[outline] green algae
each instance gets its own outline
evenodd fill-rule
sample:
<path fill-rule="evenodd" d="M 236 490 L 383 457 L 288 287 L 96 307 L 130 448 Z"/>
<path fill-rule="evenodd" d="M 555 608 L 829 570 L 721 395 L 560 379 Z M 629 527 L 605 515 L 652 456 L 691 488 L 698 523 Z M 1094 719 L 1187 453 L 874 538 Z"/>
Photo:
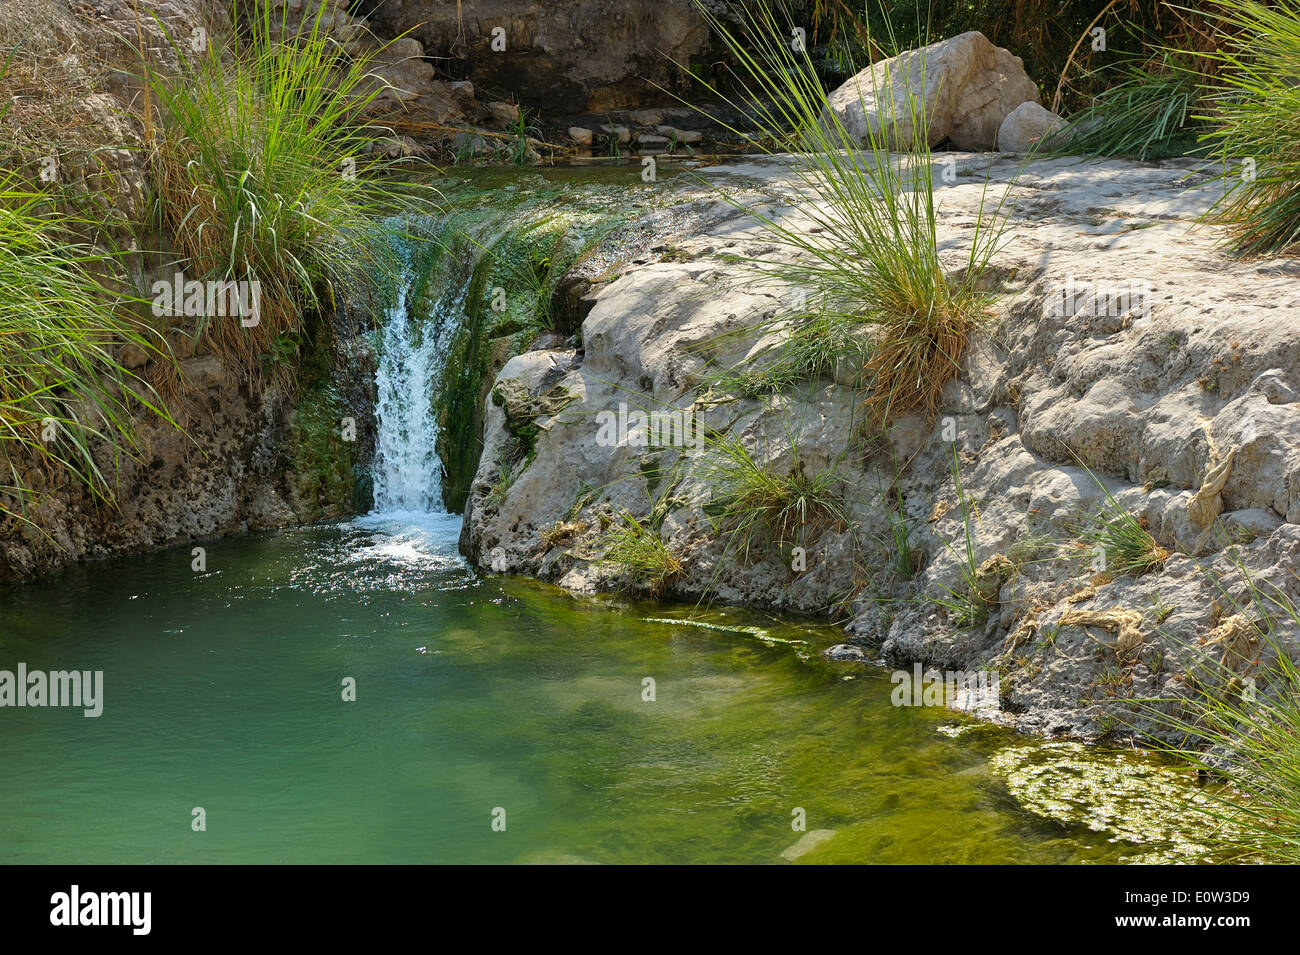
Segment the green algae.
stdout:
<path fill-rule="evenodd" d="M 1066 826 L 1084 826 L 1114 841 L 1145 850 L 1121 861 L 1153 863 L 1206 861 L 1210 850 L 1195 835 L 1211 822 L 1211 812 L 1220 807 L 1210 794 L 1188 785 L 1192 775 L 1185 769 L 1177 769 L 1153 753 L 1120 750 L 1100 760 L 1095 749 L 1073 741 L 1051 741 L 1028 746 L 1011 746 L 992 754 L 990 768 L 1004 778 L 1010 792 L 1026 810 Z"/>
<path fill-rule="evenodd" d="M 329 337 L 322 328 L 315 328 L 298 367 L 299 391 L 296 405 L 290 417 L 287 478 L 304 520 L 313 521 L 340 516 L 355 510 L 360 466 L 357 458 L 355 441 L 344 440 L 343 420 L 351 414 L 345 407 L 338 390 Z"/>

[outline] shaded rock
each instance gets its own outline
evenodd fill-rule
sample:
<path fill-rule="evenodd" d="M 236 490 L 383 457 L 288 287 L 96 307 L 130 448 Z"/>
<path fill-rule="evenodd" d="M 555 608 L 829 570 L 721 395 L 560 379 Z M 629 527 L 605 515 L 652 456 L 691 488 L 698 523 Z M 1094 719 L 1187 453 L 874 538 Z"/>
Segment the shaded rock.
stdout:
<path fill-rule="evenodd" d="M 664 117 L 662 112 L 650 110 L 638 110 L 629 112 L 625 115 L 629 121 L 638 125 L 651 126 L 657 126 L 663 123 Z"/>
<path fill-rule="evenodd" d="M 370 22 L 390 37 L 410 30 L 429 56 L 439 58 L 481 87 L 508 91 L 527 105 L 552 112 L 574 114 L 635 106 L 660 93 L 657 87 L 684 90 L 686 79 L 674 63 L 688 63 L 711 48 L 710 30 L 693 0 L 620 0 L 616 3 L 587 0 L 548 0 L 544 3 L 519 3 L 514 0 L 482 0 L 464 5 L 443 0 L 389 0 L 371 6 Z"/>
<path fill-rule="evenodd" d="M 701 143 L 703 139 L 703 133 L 695 130 L 685 130 L 670 126 L 661 125 L 656 128 L 661 135 L 667 137 L 671 140 L 675 140 L 680 143 L 691 145 Z"/>
<path fill-rule="evenodd" d="M 581 146 L 590 146 L 593 141 L 593 131 L 583 127 L 570 127 L 568 130 L 569 137 L 577 144 Z"/>
<path fill-rule="evenodd" d="M 506 102 L 496 101 L 488 104 L 487 108 L 493 121 L 502 126 L 507 126 L 517 123 L 520 118 L 520 112 L 518 106 Z"/>

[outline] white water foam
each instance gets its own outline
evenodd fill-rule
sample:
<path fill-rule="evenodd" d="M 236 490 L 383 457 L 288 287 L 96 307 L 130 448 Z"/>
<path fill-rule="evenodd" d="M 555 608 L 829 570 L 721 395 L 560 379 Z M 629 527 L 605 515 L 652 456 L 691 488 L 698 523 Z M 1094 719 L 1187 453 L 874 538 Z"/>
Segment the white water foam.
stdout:
<path fill-rule="evenodd" d="M 380 332 L 380 356 L 376 374 L 377 398 L 375 406 L 377 437 L 373 469 L 374 505 L 371 513 L 355 521 L 356 526 L 382 530 L 394 557 L 403 551 L 444 552 L 458 540 L 462 518 L 445 511 L 442 489 L 442 465 L 436 449 L 440 430 L 432 408 L 445 369 L 449 350 L 464 319 L 468 281 L 445 289 L 427 316 L 412 316 L 410 283 L 403 281 L 395 304 L 387 313 Z"/>

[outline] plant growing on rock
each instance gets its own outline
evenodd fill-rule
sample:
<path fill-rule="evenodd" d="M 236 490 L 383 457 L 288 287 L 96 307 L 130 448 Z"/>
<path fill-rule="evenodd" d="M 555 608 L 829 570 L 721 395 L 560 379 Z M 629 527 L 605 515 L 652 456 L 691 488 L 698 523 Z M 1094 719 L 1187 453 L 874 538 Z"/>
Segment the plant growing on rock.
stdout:
<path fill-rule="evenodd" d="M 795 385 L 831 376 L 841 361 L 853 362 L 858 368 L 869 356 L 858 324 L 833 310 L 786 318 L 776 319 L 759 326 L 781 331 L 781 341 L 763 350 L 751 360 L 750 367 L 728 370 L 709 383 L 744 397 L 755 398 L 782 392 Z"/>
<path fill-rule="evenodd" d="M 747 138 L 764 151 L 787 150 L 794 154 L 793 168 L 804 195 L 795 218 L 786 219 L 735 203 L 755 217 L 769 236 L 792 254 L 792 261 L 745 260 L 775 279 L 808 289 L 869 337 L 871 351 L 864 366 L 870 412 L 882 421 L 913 411 L 932 416 L 944 386 L 957 375 L 971 336 L 989 315 L 985 274 L 999 247 L 1005 217 L 1001 215 L 1006 193 L 989 218 L 982 198 L 962 269 L 948 269 L 940 256 L 931 157 L 926 136 L 927 106 L 915 92 L 884 81 L 872 94 L 888 113 L 900 106 L 917 132 L 912 153 L 892 156 L 889 123 L 868 123 L 862 144 L 856 143 L 837 114 L 826 108 L 826 97 L 810 54 L 791 49 L 790 32 L 767 4 L 738 8 L 741 29 L 733 29 L 701 5 L 702 13 L 730 51 L 745 98 L 759 104 L 748 109 L 760 132 Z"/>
<path fill-rule="evenodd" d="M 848 516 L 843 503 L 842 488 L 843 480 L 834 464 L 809 473 L 799 455 L 797 447 L 791 442 L 792 461 L 789 469 L 779 469 L 749 451 L 740 435 L 727 434 L 708 438 L 706 450 L 699 460 L 699 473 L 713 491 L 708 508 L 720 521 L 727 534 L 728 546 L 747 560 L 757 541 L 766 540 L 780 547 L 806 544 L 826 529 L 847 524 Z"/>
<path fill-rule="evenodd" d="M 1089 546 L 1096 571 L 1108 579 L 1124 575 L 1140 576 L 1161 567 L 1170 555 L 1170 551 L 1158 544 L 1142 522 L 1115 499 L 1107 489 L 1104 502 L 1098 513 L 1080 528 L 1080 535 Z"/>
<path fill-rule="evenodd" d="M 172 421 L 154 390 L 124 363 L 123 350 L 133 347 L 147 357 L 162 357 L 161 339 L 131 313 L 137 302 L 108 288 L 122 278 L 117 257 L 84 245 L 75 238 L 78 231 L 94 224 L 76 221 L 49 211 L 46 196 L 9 177 L 0 179 L 0 468 L 0 515 L 20 515 L 31 497 L 36 472 L 68 471 L 101 500 L 113 500 L 113 485 L 95 452 L 106 450 L 114 457 L 133 454 L 139 449 L 133 413 L 144 410 Z"/>
<path fill-rule="evenodd" d="M 1003 581 L 1014 569 L 1012 562 L 1003 555 L 995 555 L 981 564 L 978 560 L 972 517 L 978 521 L 978 510 L 974 502 L 967 496 L 961 479 L 957 450 L 954 443 L 951 470 L 962 522 L 962 538 L 960 550 L 948 541 L 944 541 L 945 549 L 955 558 L 960 579 L 956 588 L 939 582 L 942 593 L 925 595 L 931 602 L 945 611 L 955 626 L 962 629 L 973 627 L 986 619 L 992 605 L 996 602 Z"/>
<path fill-rule="evenodd" d="M 1187 695 L 1139 702 L 1137 712 L 1177 738 L 1175 743 L 1156 743 L 1177 759 L 1227 783 L 1206 805 L 1193 804 L 1213 824 L 1205 829 L 1220 853 L 1250 861 L 1300 863 L 1300 674 L 1287 649 L 1300 632 L 1300 609 L 1282 588 L 1254 580 L 1236 556 L 1232 560 L 1249 596 L 1242 602 L 1233 600 L 1222 580 L 1211 578 L 1235 613 L 1216 629 L 1220 636 L 1232 632 L 1232 641 L 1210 637 L 1203 646 L 1182 646 L 1193 660 L 1182 680 Z M 1267 650 L 1274 661 L 1264 666 L 1259 660 Z M 1219 659 L 1210 656 L 1214 650 L 1223 650 Z"/>
<path fill-rule="evenodd" d="M 278 336 L 298 330 L 303 309 L 324 309 L 333 291 L 368 271 L 385 271 L 384 243 L 377 241 L 383 217 L 405 208 L 425 207 L 393 178 L 379 178 L 391 164 L 373 148 L 380 131 L 368 126 L 363 114 L 384 88 L 371 72 L 372 55 L 349 56 L 329 34 L 323 19 L 325 1 L 310 7 L 297 34 L 286 24 L 287 4 L 274 16 L 270 0 L 256 0 L 247 11 L 247 38 L 240 44 L 209 43 L 204 53 L 192 54 L 184 43 L 171 41 L 181 69 L 174 75 L 149 67 L 148 87 L 157 104 L 160 124 L 148 147 L 157 191 L 156 212 L 159 227 L 171 240 L 188 280 L 260 283 L 260 306 L 256 324 L 202 318 L 194 334 L 205 334 L 217 351 L 251 372 Z"/>
<path fill-rule="evenodd" d="M 635 518 L 626 510 L 621 513 L 621 522 L 608 529 L 594 545 L 605 549 L 599 563 L 617 566 L 627 573 L 627 586 L 631 589 L 642 588 L 652 597 L 658 597 L 683 570 L 681 561 L 669 548 L 658 532 Z"/>

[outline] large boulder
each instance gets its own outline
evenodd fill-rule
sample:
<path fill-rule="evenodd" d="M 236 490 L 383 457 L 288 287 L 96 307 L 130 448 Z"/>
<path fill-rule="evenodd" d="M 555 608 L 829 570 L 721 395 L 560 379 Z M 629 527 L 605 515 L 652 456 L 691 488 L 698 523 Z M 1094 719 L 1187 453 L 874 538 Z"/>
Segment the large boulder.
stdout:
<path fill-rule="evenodd" d="M 995 146 L 999 128 L 1008 114 L 1024 102 L 1038 102 L 1038 90 L 1026 73 L 1020 58 L 996 46 L 976 30 L 883 60 L 857 74 L 829 95 L 827 105 L 855 143 L 865 145 L 870 135 L 887 134 L 893 148 L 910 149 L 918 140 L 917 122 L 922 101 L 928 118 L 928 145 L 933 147 L 948 139 L 955 149 L 990 150 Z"/>
<path fill-rule="evenodd" d="M 1010 112 L 1002 122 L 997 138 L 997 150 L 1004 152 L 1027 152 L 1046 147 L 1054 136 L 1068 124 L 1062 118 L 1034 101 L 1027 101 Z"/>

